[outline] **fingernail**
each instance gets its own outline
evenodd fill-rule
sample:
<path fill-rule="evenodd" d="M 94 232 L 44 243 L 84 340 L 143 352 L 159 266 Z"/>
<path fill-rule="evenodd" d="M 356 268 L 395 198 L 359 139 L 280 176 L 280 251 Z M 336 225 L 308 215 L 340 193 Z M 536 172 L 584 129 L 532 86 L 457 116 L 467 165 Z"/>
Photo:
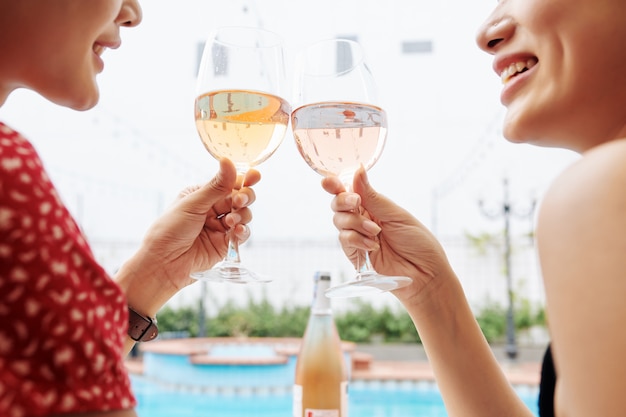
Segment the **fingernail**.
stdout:
<path fill-rule="evenodd" d="M 237 237 L 238 235 L 239 239 L 244 240 L 249 236 L 249 230 L 248 226 L 244 224 L 239 224 L 237 230 Z"/>
<path fill-rule="evenodd" d="M 373 235 L 377 235 L 382 230 L 379 225 L 378 225 L 374 222 L 370 220 L 366 220 L 363 224 L 363 228 L 369 233 Z"/>
<path fill-rule="evenodd" d="M 237 224 L 241 222 L 242 219 L 240 215 L 236 212 L 232 212 L 228 214 L 228 217 L 229 223 L 233 223 L 229 226 L 233 227 L 232 226 Z"/>
<path fill-rule="evenodd" d="M 248 195 L 243 193 L 240 193 L 236 195 L 237 203 L 238 201 L 238 206 L 241 207 L 245 206 L 248 202 L 249 200 Z"/>

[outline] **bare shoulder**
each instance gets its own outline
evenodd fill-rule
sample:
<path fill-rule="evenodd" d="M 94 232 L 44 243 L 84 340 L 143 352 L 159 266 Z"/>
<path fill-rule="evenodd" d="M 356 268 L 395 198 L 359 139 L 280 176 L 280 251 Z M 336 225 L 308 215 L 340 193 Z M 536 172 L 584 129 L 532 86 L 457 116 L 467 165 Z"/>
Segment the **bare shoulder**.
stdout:
<path fill-rule="evenodd" d="M 562 289 L 577 282 L 582 286 L 587 284 L 589 277 L 605 276 L 603 283 L 609 283 L 608 277 L 621 277 L 626 267 L 626 197 L 626 140 L 619 140 L 598 147 L 586 153 L 555 179 L 542 201 L 537 218 L 536 237 L 537 246 L 547 297 L 566 296 Z M 599 281 L 593 281 L 597 288 Z"/>
<path fill-rule="evenodd" d="M 560 219 L 565 220 L 577 219 L 576 224 L 585 221 L 584 214 L 597 215 L 607 211 L 618 209 L 615 205 L 626 201 L 626 139 L 621 139 L 599 146 L 587 152 L 555 179 L 545 196 L 540 210 L 538 227 L 545 226 L 543 219 L 553 222 Z M 622 217 L 626 218 L 626 212 L 624 212 Z M 590 210 L 589 214 L 582 210 Z"/>

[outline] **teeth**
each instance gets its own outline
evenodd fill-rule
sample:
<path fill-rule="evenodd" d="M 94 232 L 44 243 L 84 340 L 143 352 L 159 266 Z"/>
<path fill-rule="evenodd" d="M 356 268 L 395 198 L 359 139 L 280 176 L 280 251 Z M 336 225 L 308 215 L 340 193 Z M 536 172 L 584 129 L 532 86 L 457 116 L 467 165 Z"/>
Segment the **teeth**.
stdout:
<path fill-rule="evenodd" d="M 526 70 L 531 68 L 538 62 L 536 58 L 531 58 L 526 61 L 519 61 L 511 64 L 501 72 L 500 76 L 501 76 L 502 83 L 508 82 L 513 76 Z"/>

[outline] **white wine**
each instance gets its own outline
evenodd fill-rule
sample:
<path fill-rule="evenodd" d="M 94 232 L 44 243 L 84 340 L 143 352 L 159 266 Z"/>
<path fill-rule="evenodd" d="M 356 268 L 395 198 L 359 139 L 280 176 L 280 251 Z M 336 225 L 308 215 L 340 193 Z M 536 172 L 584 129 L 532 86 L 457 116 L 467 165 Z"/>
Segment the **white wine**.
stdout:
<path fill-rule="evenodd" d="M 330 284 L 330 275 L 325 273 L 318 273 L 315 278 L 315 287 L 314 298 L 311 312 L 296 363 L 295 382 L 293 393 L 293 417 L 347 417 L 348 401 L 348 387 L 347 368 L 339 336 L 334 321 L 330 304 L 330 300 L 323 294 Z"/>
<path fill-rule="evenodd" d="M 310 167 L 323 176 L 331 174 L 341 177 L 344 182 L 352 177 L 357 168 L 362 164 L 366 170 L 374 165 L 380 156 L 384 147 L 387 131 L 387 123 L 386 114 L 383 109 L 370 105 L 346 102 L 323 102 L 302 106 L 295 110 L 291 117 L 292 128 L 298 150 Z"/>
<path fill-rule="evenodd" d="M 198 97 L 195 102 L 195 113 L 196 127 L 207 150 L 216 158 L 226 157 L 230 159 L 240 168 L 246 169 L 259 164 L 271 156 L 282 142 L 289 122 L 290 106 L 284 99 L 270 94 L 244 90 L 224 90 L 211 92 Z"/>

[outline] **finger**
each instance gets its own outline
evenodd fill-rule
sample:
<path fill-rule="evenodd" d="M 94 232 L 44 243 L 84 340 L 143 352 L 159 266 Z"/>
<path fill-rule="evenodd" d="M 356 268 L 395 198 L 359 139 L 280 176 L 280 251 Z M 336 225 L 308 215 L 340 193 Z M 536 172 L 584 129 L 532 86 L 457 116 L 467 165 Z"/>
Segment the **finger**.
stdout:
<path fill-rule="evenodd" d="M 235 211 L 231 211 L 231 207 L 227 206 L 221 211 L 218 207 L 219 204 L 212 207 L 208 215 L 206 216 L 205 225 L 211 229 L 224 231 L 232 228 L 238 224 L 248 224 L 252 219 L 252 212 L 248 207 L 243 207 Z"/>
<path fill-rule="evenodd" d="M 227 214 L 216 215 L 207 216 L 204 224 L 211 230 L 216 231 L 225 232 L 232 227 L 228 225 L 227 218 Z"/>
<path fill-rule="evenodd" d="M 247 208 L 244 208 L 235 212 L 228 212 L 221 214 L 212 214 L 207 216 L 204 224 L 212 230 L 226 231 L 233 228 L 240 224 L 248 224 L 252 219 L 252 214 L 251 210 Z"/>
<path fill-rule="evenodd" d="M 339 240 L 343 248 L 351 248 L 361 250 L 371 251 L 379 249 L 379 244 L 377 240 L 364 236 L 354 230 L 341 230 L 339 233 Z"/>
<path fill-rule="evenodd" d="M 229 196 L 234 185 L 237 177 L 235 166 L 230 160 L 224 158 L 220 160 L 220 169 L 216 175 L 206 184 L 196 189 L 191 193 L 186 195 L 182 202 L 186 209 L 192 212 L 199 213 L 206 213 L 210 211 L 214 205 L 224 199 L 225 196 Z M 224 206 L 224 201 L 220 203 Z"/>
<path fill-rule="evenodd" d="M 332 175 L 323 178 L 321 183 L 324 190 L 331 194 L 338 194 L 342 192 L 346 191 L 344 186 L 342 182 L 340 181 L 338 177 Z"/>
<path fill-rule="evenodd" d="M 245 187 L 238 191 L 233 195 L 232 200 L 233 208 L 238 209 L 249 206 L 251 204 L 256 200 L 256 194 L 252 188 Z"/>
<path fill-rule="evenodd" d="M 244 224 L 238 224 L 232 229 L 232 233 L 239 243 L 242 243 L 246 241 L 250 236 L 250 230 L 248 226 Z"/>
<path fill-rule="evenodd" d="M 254 169 L 249 169 L 246 173 L 243 184 L 245 187 L 249 187 L 254 185 L 258 183 L 260 181 L 261 177 L 261 176 L 260 172 Z"/>
<path fill-rule="evenodd" d="M 235 189 L 240 189 L 246 187 L 252 186 L 256 184 L 260 181 L 261 177 L 260 172 L 254 169 L 250 169 L 244 174 L 238 174 L 237 176 Z"/>
<path fill-rule="evenodd" d="M 227 213 L 223 218 L 223 222 L 228 228 L 232 228 L 239 224 L 245 224 L 249 223 L 252 219 L 252 211 L 248 208 L 243 208 L 234 212 Z"/>
<path fill-rule="evenodd" d="M 385 196 L 377 192 L 370 184 L 365 170 L 361 168 L 355 173 L 354 187 L 354 191 L 359 194 L 361 206 L 373 217 L 379 222 L 386 221 L 391 221 L 398 218 L 399 214 L 411 216 L 405 210 L 401 208 L 391 200 Z"/>
<path fill-rule="evenodd" d="M 357 193 L 342 192 L 332 199 L 331 204 L 331 209 L 336 212 L 350 212 L 359 211 L 361 203 L 361 198 Z"/>
<path fill-rule="evenodd" d="M 375 194 L 376 192 L 369 183 L 369 179 L 367 175 L 367 172 L 361 164 L 355 173 L 353 183 L 353 191 L 361 195 L 368 194 Z"/>
<path fill-rule="evenodd" d="M 382 230 L 380 226 L 365 216 L 360 214 L 357 212 L 338 212 L 333 217 L 333 222 L 336 228 L 341 231 L 346 230 L 353 230 L 366 238 L 372 239 L 376 239 L 376 237 Z"/>

